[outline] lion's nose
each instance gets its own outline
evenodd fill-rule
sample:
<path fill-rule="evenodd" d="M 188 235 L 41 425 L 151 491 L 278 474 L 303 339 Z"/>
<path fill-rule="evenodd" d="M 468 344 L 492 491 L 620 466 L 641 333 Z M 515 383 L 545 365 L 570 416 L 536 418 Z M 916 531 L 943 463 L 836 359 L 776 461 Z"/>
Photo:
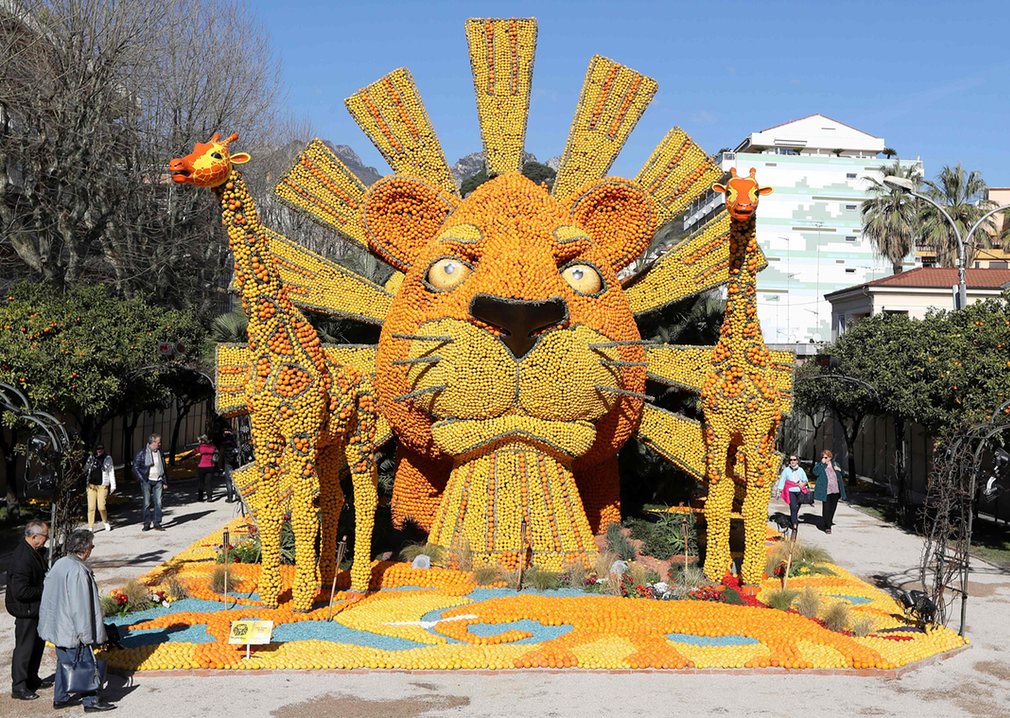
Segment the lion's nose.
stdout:
<path fill-rule="evenodd" d="M 562 297 L 554 297 L 546 300 L 534 301 L 519 300 L 486 294 L 477 294 L 470 303 L 470 313 L 475 318 L 500 329 L 504 334 L 499 337 L 516 359 L 522 359 L 535 345 L 538 338 L 535 333 L 564 321 L 568 315 L 567 304 Z"/>

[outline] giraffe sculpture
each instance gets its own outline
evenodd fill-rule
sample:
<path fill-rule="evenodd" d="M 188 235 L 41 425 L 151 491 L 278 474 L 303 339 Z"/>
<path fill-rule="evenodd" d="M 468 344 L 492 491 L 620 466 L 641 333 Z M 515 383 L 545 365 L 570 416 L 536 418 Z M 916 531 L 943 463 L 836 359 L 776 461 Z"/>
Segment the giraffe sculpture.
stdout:
<path fill-rule="evenodd" d="M 190 155 L 172 160 L 169 166 L 173 181 L 211 188 L 219 201 L 236 267 L 236 278 L 248 324 L 249 379 L 246 385 L 246 403 L 249 411 L 257 465 L 260 471 L 258 520 L 262 542 L 262 563 L 258 589 L 263 605 L 276 608 L 280 592 L 280 534 L 283 517 L 278 485 L 285 479 L 292 486 L 291 519 L 296 545 L 296 571 L 292 594 L 294 610 L 310 611 L 321 577 L 331 574 L 335 568 L 337 521 L 344 502 L 339 479 L 344 466 L 350 469 L 354 495 L 356 530 L 351 586 L 355 591 L 366 591 L 370 576 L 370 544 L 377 498 L 374 456 L 377 408 L 371 382 L 354 368 L 329 366 L 315 329 L 292 304 L 269 249 L 269 241 L 243 177 L 233 166 L 250 161 L 247 153 L 230 153 L 228 147 L 239 135 L 235 134 L 222 141 L 217 133 L 206 143 L 197 143 Z M 318 491 L 322 526 L 317 565 L 314 545 L 321 526 L 313 503 Z"/>
<path fill-rule="evenodd" d="M 730 520 L 736 489 L 734 479 L 744 485 L 743 515 L 745 547 L 741 578 L 744 583 L 756 583 L 762 579 L 765 562 L 765 535 L 770 488 L 778 461 L 774 446 L 782 415 L 782 400 L 774 382 L 771 356 L 763 340 L 757 313 L 755 280 L 759 262 L 755 214 L 760 196 L 770 194 L 773 188 L 758 186 L 753 167 L 746 178 L 738 177 L 734 168 L 726 185 L 715 184 L 712 189 L 725 195 L 725 204 L 731 220 L 729 278 L 724 322 L 711 358 L 712 369 L 701 389 L 705 423 L 706 471 L 709 487 L 705 510 L 708 537 L 705 572 L 712 581 L 722 579 L 730 565 L 729 535 Z"/>

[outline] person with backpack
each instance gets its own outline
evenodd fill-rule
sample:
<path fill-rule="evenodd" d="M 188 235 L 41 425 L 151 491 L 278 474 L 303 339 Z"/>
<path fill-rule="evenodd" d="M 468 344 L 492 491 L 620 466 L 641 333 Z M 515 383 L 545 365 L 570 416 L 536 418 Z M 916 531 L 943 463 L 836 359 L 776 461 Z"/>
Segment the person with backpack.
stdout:
<path fill-rule="evenodd" d="M 88 529 L 94 532 L 94 526 L 96 506 L 107 532 L 112 530 L 107 511 L 107 497 L 116 491 L 116 481 L 113 461 L 111 457 L 106 454 L 103 444 L 98 444 L 89 458 L 85 466 L 85 475 L 87 479 L 87 503 Z"/>
<path fill-rule="evenodd" d="M 211 442 L 206 434 L 198 436 L 198 443 L 196 450 L 199 460 L 197 469 L 198 477 L 198 501 L 202 502 L 210 498 L 210 489 L 207 482 L 208 477 L 213 478 L 217 471 L 220 457 L 217 447 Z"/>

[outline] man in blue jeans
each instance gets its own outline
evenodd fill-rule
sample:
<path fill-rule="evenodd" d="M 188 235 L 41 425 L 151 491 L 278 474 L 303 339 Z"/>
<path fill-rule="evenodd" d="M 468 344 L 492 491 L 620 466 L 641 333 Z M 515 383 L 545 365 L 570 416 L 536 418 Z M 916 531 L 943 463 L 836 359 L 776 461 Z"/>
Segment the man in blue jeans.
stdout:
<path fill-rule="evenodd" d="M 150 435 L 147 445 L 136 454 L 132 465 L 134 474 L 140 483 L 143 494 L 143 531 L 147 531 L 153 528 L 159 531 L 164 530 L 162 526 L 162 493 L 167 484 L 167 474 L 161 447 L 161 436 L 155 433 Z"/>

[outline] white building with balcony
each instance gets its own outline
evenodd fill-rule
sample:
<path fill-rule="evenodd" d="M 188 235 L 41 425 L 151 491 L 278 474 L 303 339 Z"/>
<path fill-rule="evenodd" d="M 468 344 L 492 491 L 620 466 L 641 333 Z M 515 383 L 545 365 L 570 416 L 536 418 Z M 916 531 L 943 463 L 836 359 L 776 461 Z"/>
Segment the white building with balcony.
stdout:
<path fill-rule="evenodd" d="M 823 295 L 892 274 L 890 262 L 878 256 L 862 233 L 861 204 L 868 197 L 869 177 L 882 178 L 881 166 L 892 161 L 880 158 L 886 146 L 883 140 L 820 114 L 816 114 L 750 134 L 731 152 L 725 152 L 717 159 L 725 171 L 733 167 L 743 176 L 753 167 L 759 184 L 774 187 L 773 194 L 761 197 L 757 223 L 757 239 L 769 263 L 757 278 L 758 313 L 766 343 L 776 348 L 794 350 L 798 354 L 816 353 L 816 344 L 832 340 L 832 309 Z M 684 221 L 688 229 L 723 199 L 716 194 Z M 901 163 L 923 169 L 919 159 Z M 916 266 L 915 257 L 910 255 L 905 265 Z"/>

